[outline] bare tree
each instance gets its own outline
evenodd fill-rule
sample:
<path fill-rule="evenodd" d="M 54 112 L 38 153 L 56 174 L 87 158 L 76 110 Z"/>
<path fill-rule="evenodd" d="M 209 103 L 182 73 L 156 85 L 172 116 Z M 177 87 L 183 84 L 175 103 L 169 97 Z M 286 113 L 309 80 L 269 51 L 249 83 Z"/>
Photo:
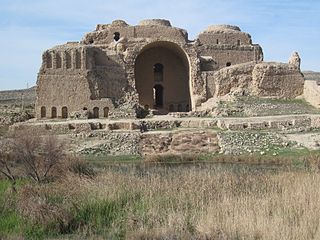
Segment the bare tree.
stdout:
<path fill-rule="evenodd" d="M 29 131 L 19 131 L 12 136 L 9 140 L 6 140 L 5 147 L 0 149 L 0 172 L 13 182 L 17 178 L 14 176 L 12 168 L 15 167 L 20 167 L 26 175 L 31 177 L 35 182 L 41 183 L 46 181 L 53 177 L 53 173 L 62 161 L 64 157 L 64 144 L 53 135 L 41 136 L 38 134 L 34 134 Z"/>
<path fill-rule="evenodd" d="M 12 147 L 11 142 L 6 139 L 1 141 L 0 142 L 0 173 L 3 175 L 11 182 L 13 191 L 16 192 L 16 181 L 17 177 L 16 174 L 13 169 L 14 169 L 14 160 L 12 152 Z"/>

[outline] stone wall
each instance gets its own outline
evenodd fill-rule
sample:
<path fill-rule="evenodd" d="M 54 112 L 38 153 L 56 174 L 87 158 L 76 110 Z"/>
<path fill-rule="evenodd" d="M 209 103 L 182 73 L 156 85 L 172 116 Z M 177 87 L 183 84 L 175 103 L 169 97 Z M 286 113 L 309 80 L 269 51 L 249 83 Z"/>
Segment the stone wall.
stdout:
<path fill-rule="evenodd" d="M 273 63 L 261 62 L 263 63 L 247 62 L 249 63 L 240 64 L 224 68 L 211 74 L 203 75 L 206 79 L 208 95 L 216 98 L 227 95 L 246 96 L 270 97 L 281 98 L 294 98 L 301 95 L 303 93 L 304 79 L 300 71 L 300 70 L 289 64 L 279 63 Z"/>
<path fill-rule="evenodd" d="M 273 63 L 260 63 L 255 66 L 252 73 L 253 87 L 254 95 L 264 97 L 268 96 L 280 98 L 293 98 L 299 96 L 303 94 L 304 79 L 302 74 L 300 70 L 289 64 Z"/>
<path fill-rule="evenodd" d="M 160 154 L 202 154 L 218 152 L 219 150 L 218 141 L 216 132 L 212 131 L 183 131 L 181 132 L 155 133 L 146 134 L 141 136 L 141 140 L 139 143 L 140 155 Z"/>
<path fill-rule="evenodd" d="M 320 73 L 314 72 L 303 72 L 305 80 L 304 89 L 304 94 L 303 92 L 304 97 L 309 103 L 318 108 L 320 107 Z"/>
<path fill-rule="evenodd" d="M 71 42 L 55 47 L 44 52 L 42 58 L 43 59 L 38 78 L 37 118 L 49 118 L 57 114 L 44 114 L 44 109 L 58 108 L 61 114 L 56 117 L 62 117 L 62 107 L 68 108 L 68 118 L 71 112 L 81 111 L 86 108 L 96 117 L 92 108 L 107 109 L 111 110 L 108 116 L 121 117 L 138 117 L 143 107 L 155 108 L 161 111 L 171 112 L 178 111 L 187 112 L 191 110 L 195 111 L 210 97 L 223 95 L 236 89 L 253 88 L 252 93 L 259 96 L 293 97 L 301 93 L 301 84 L 298 80 L 300 59 L 297 54 L 293 55 L 288 66 L 268 64 L 256 65 L 252 80 L 248 76 L 248 67 L 236 66 L 240 64 L 245 64 L 249 62 L 260 63 L 263 59 L 263 53 L 260 46 L 252 43 L 251 37 L 248 33 L 242 32 L 239 27 L 227 25 L 210 26 L 193 41 L 189 40 L 187 32 L 181 28 L 172 27 L 168 20 L 158 19 L 142 20 L 137 26 L 131 26 L 121 20 L 117 20 L 109 24 L 98 24 L 95 31 L 86 34 L 81 42 Z M 157 83 L 154 73 L 155 64 L 160 64 L 164 65 L 163 81 Z M 160 95 L 154 85 L 159 85 L 163 90 Z M 156 104 L 162 97 L 163 105 Z"/>

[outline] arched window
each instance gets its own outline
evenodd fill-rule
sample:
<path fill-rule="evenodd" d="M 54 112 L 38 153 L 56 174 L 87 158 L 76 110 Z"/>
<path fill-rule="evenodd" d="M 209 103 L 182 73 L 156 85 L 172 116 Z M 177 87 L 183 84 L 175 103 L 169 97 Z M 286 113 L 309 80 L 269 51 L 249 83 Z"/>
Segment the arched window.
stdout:
<path fill-rule="evenodd" d="M 153 66 L 154 74 L 154 81 L 157 82 L 162 82 L 163 80 L 163 68 L 164 68 L 162 64 L 158 63 Z"/>
<path fill-rule="evenodd" d="M 216 44 L 219 44 L 219 39 L 216 39 Z"/>
<path fill-rule="evenodd" d="M 52 107 L 51 112 L 51 118 L 57 118 L 57 108 L 56 107 Z"/>
<path fill-rule="evenodd" d="M 46 67 L 48 68 L 52 68 L 52 56 L 50 52 L 49 51 L 46 55 Z"/>
<path fill-rule="evenodd" d="M 155 108 L 162 108 L 163 106 L 163 86 L 159 84 L 156 84 L 153 89 L 153 90 L 154 95 L 153 93 L 154 104 Z"/>
<path fill-rule="evenodd" d="M 75 56 L 75 65 L 76 69 L 80 69 L 81 67 L 81 52 L 77 50 L 76 49 Z"/>
<path fill-rule="evenodd" d="M 71 54 L 68 52 L 64 53 L 66 54 L 65 57 L 66 64 L 66 68 L 69 69 L 72 67 L 72 62 L 71 64 L 72 59 L 71 58 Z"/>
<path fill-rule="evenodd" d="M 104 118 L 108 118 L 109 114 L 109 107 L 105 107 L 104 110 Z"/>
<path fill-rule="evenodd" d="M 60 53 L 56 53 L 56 68 L 61 68 L 62 66 L 62 59 Z"/>
<path fill-rule="evenodd" d="M 227 67 L 231 66 L 231 62 L 227 62 L 226 65 Z"/>
<path fill-rule="evenodd" d="M 114 35 L 114 39 L 115 41 L 119 41 L 120 37 L 120 33 L 119 32 L 115 32 Z"/>
<path fill-rule="evenodd" d="M 45 118 L 46 116 L 46 107 L 42 106 L 40 111 L 41 113 L 41 118 Z"/>
<path fill-rule="evenodd" d="M 63 108 L 62 106 L 62 118 L 64 119 L 68 118 L 68 109 L 65 105 Z"/>
<path fill-rule="evenodd" d="M 237 45 L 240 46 L 241 45 L 241 41 L 239 40 L 237 40 Z"/>
<path fill-rule="evenodd" d="M 98 107 L 94 107 L 93 110 L 93 118 L 99 118 L 99 108 Z"/>

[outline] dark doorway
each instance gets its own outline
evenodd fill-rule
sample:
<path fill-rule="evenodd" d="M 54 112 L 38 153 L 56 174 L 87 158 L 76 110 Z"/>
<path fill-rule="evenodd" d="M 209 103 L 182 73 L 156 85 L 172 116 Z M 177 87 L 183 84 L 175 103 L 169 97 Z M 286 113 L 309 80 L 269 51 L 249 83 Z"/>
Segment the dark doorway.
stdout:
<path fill-rule="evenodd" d="M 114 39 L 116 42 L 119 41 L 120 37 L 120 33 L 119 32 L 115 32 L 114 35 Z"/>
<path fill-rule="evenodd" d="M 104 118 L 108 118 L 109 114 L 109 109 L 110 108 L 106 107 L 104 109 Z"/>
<path fill-rule="evenodd" d="M 46 107 L 42 106 L 44 107 L 41 107 L 41 118 L 45 118 L 46 116 Z"/>
<path fill-rule="evenodd" d="M 162 85 L 158 84 L 156 84 L 153 89 L 154 93 L 154 102 L 155 108 L 162 108 L 163 106 L 163 89 Z"/>
<path fill-rule="evenodd" d="M 93 110 L 93 118 L 99 118 L 99 108 L 98 107 L 94 107 Z"/>
<path fill-rule="evenodd" d="M 62 110 L 62 118 L 64 119 L 68 118 L 68 108 L 67 107 L 63 107 Z"/>
<path fill-rule="evenodd" d="M 52 107 L 51 112 L 51 118 L 57 118 L 57 111 L 56 107 Z"/>

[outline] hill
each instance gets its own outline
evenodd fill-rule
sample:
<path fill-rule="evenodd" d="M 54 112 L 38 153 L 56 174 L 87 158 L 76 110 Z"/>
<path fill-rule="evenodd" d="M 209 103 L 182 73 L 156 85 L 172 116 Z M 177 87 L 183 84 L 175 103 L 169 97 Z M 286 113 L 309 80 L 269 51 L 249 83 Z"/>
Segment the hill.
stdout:
<path fill-rule="evenodd" d="M 16 90 L 14 90 L 0 91 L 0 104 L 16 104 L 20 105 L 23 100 L 24 104 L 34 104 L 36 100 L 36 86 L 26 89 Z"/>

